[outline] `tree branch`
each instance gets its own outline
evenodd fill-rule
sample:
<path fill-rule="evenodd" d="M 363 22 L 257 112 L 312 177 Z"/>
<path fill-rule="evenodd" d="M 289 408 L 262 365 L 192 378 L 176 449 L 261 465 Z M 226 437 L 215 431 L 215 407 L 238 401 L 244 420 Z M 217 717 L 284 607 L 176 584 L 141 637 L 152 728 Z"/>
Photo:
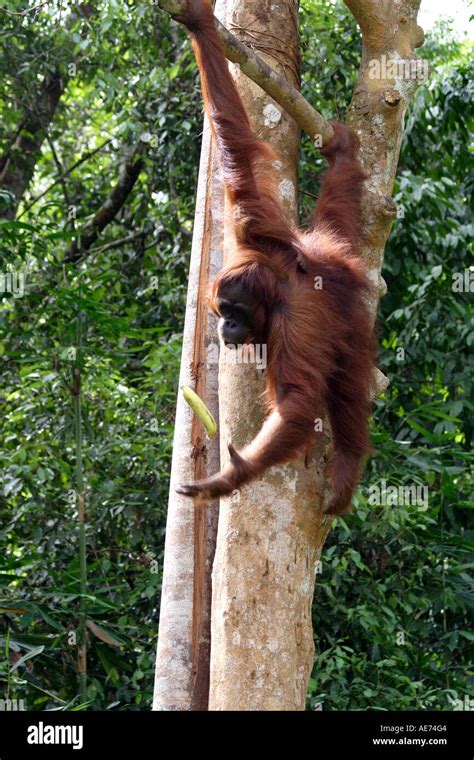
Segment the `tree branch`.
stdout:
<path fill-rule="evenodd" d="M 416 17 L 420 6 L 421 0 L 375 0 L 344 0 L 345 4 L 351 12 L 360 27 L 365 47 L 374 55 L 380 52 L 387 52 L 387 47 L 391 49 L 399 49 L 400 39 L 409 44 L 405 47 L 407 51 L 422 45 L 424 41 L 424 34 L 422 28 L 416 24 Z"/>
<path fill-rule="evenodd" d="M 411 66 L 420 62 L 413 50 L 424 42 L 423 30 L 417 23 L 417 15 L 421 0 L 345 0 L 346 5 L 354 16 L 362 32 L 363 50 L 358 80 L 349 110 L 347 122 L 350 129 L 358 135 L 360 142 L 359 159 L 367 175 L 362 206 L 364 237 L 361 253 L 371 280 L 375 285 L 370 305 L 375 316 L 379 297 L 386 293 L 386 285 L 381 274 L 385 245 L 396 214 L 396 205 L 391 198 L 403 131 L 404 116 L 409 101 L 420 84 L 419 75 L 413 76 Z M 387 379 L 377 368 L 374 378 L 376 394 L 383 392 L 390 385 Z M 405 69 L 405 63 L 411 64 Z"/>
<path fill-rule="evenodd" d="M 323 145 L 332 138 L 333 131 L 331 126 L 283 76 L 279 74 L 252 50 L 241 42 L 232 34 L 226 28 L 220 21 L 216 19 L 216 27 L 223 45 L 225 55 L 231 61 L 239 65 L 241 70 L 252 80 L 257 84 L 291 115 L 296 122 L 312 139 L 320 138 Z M 183 14 L 187 5 L 187 0 L 159 0 L 158 6 L 173 16 Z"/>
<path fill-rule="evenodd" d="M 369 23 L 374 23 L 367 20 L 375 13 L 378 5 L 379 10 L 383 11 L 383 3 L 375 0 L 344 0 L 345 4 L 351 12 L 358 24 L 360 28 L 368 26 Z"/>
<path fill-rule="evenodd" d="M 65 180 L 65 172 L 56 150 L 54 143 L 51 138 L 47 129 L 45 132 L 46 141 L 50 147 L 54 162 L 58 172 L 58 176 L 60 177 L 60 182 L 62 189 L 66 208 L 70 208 L 72 204 L 70 198 L 66 181 Z M 70 221 L 70 228 L 74 233 L 75 227 L 73 218 L 69 219 L 66 217 L 66 227 Z"/>
<path fill-rule="evenodd" d="M 25 16 L 30 13 L 37 11 L 38 9 L 46 4 L 46 2 L 42 2 L 35 6 L 26 9 L 20 12 L 14 12 L 7 9 L 3 7 L 0 7 L 0 11 L 8 15 L 13 16 L 21 17 Z"/>
<path fill-rule="evenodd" d="M 131 192 L 137 180 L 143 164 L 141 155 L 146 146 L 144 142 L 140 141 L 133 151 L 131 156 L 120 165 L 118 180 L 107 198 L 91 219 L 83 226 L 77 238 L 69 245 L 64 258 L 64 262 L 77 262 L 82 258 L 84 253 L 89 250 L 102 231 L 115 217 L 118 212 L 123 206 Z"/>
<path fill-rule="evenodd" d="M 8 153 L 0 158 L 0 188 L 6 189 L 13 196 L 10 207 L 0 208 L 0 216 L 9 219 L 15 218 L 17 208 L 30 182 L 40 155 L 45 133 L 54 118 L 69 78 L 66 70 L 62 73 L 58 67 L 55 71 L 46 74 L 32 103 L 26 106 L 20 120 L 20 126 L 16 131 L 15 140 L 6 140 L 9 144 Z M 93 5 L 86 3 L 78 3 L 71 12 L 66 22 L 66 28 L 71 29 L 78 20 L 83 20 L 87 23 L 89 18 L 96 12 Z M 10 15 L 23 16 L 45 4 L 41 4 L 20 13 L 10 13 Z M 5 8 L 0 8 L 4 12 L 8 13 Z M 81 35 L 86 32 L 82 27 Z"/>
<path fill-rule="evenodd" d="M 0 186 L 9 190 L 15 200 L 12 206 L 1 211 L 0 215 L 8 219 L 13 219 L 19 202 L 31 179 L 40 152 L 45 130 L 52 120 L 64 89 L 64 81 L 58 72 L 46 77 L 39 94 L 23 122 L 23 126 L 9 152 L 7 159 L 2 161 L 3 169 L 0 175 Z"/>
<path fill-rule="evenodd" d="M 139 230 L 138 232 L 131 233 L 131 234 L 123 238 L 115 240 L 101 246 L 92 248 L 90 249 L 90 253 L 101 253 L 108 250 L 128 244 L 132 242 L 137 239 L 145 237 L 147 233 L 143 230 Z"/>
<path fill-rule="evenodd" d="M 95 155 L 98 152 L 112 141 L 111 137 L 96 148 L 86 153 L 72 165 L 46 188 L 43 192 L 34 198 L 32 200 L 24 209 L 18 217 L 19 219 L 26 214 L 28 210 L 32 208 L 39 200 L 49 193 L 51 189 L 62 182 L 72 171 Z"/>

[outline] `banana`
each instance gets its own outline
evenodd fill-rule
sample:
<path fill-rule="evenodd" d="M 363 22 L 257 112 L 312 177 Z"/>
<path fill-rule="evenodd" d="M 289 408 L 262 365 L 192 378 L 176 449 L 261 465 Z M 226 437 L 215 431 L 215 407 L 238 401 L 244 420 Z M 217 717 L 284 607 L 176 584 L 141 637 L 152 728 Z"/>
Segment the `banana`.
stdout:
<path fill-rule="evenodd" d="M 185 386 L 181 386 L 182 393 L 185 400 L 202 423 L 209 437 L 211 438 L 215 436 L 217 432 L 217 425 L 212 415 L 200 397 L 190 388 Z"/>

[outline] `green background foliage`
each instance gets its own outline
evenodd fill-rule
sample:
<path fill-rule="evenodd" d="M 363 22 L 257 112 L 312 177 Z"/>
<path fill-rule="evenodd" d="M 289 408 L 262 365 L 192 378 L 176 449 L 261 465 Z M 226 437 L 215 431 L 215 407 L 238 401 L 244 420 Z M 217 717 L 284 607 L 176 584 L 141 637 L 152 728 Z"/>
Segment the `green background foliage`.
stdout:
<path fill-rule="evenodd" d="M 2 424 L 0 518 L 0 698 L 24 699 L 28 709 L 149 709 L 151 701 L 170 459 L 203 110 L 192 53 L 183 33 L 152 5 L 106 1 L 83 23 L 71 21 L 54 1 L 32 16 L 2 15 L 0 71 L 0 156 L 6 155 L 47 74 L 60 71 L 66 87 L 43 143 L 31 183 L 15 221 L 0 221 L 1 270 L 26 272 L 24 297 L 0 294 L 0 348 Z M 470 479 L 472 421 L 470 350 L 472 293 L 453 291 L 453 274 L 466 271 L 472 227 L 467 205 L 473 178 L 469 171 L 469 51 L 442 28 L 422 50 L 432 66 L 431 82 L 419 92 L 409 112 L 395 191 L 400 213 L 387 247 L 385 273 L 389 291 L 380 306 L 380 365 L 392 382 L 374 414 L 373 439 L 378 455 L 370 461 L 353 514 L 336 522 L 324 552 L 314 600 L 316 659 L 308 696 L 308 709 L 451 709 L 468 694 L 471 680 L 469 615 L 473 605 L 469 543 L 472 539 Z M 340 3 L 304 1 L 301 13 L 304 95 L 326 116 L 343 118 L 355 82 L 360 51 L 358 30 Z M 87 488 L 87 604 L 89 657 L 87 703 L 80 704 L 76 668 L 80 588 L 77 514 L 75 508 L 75 423 L 70 382 L 78 369 L 83 383 L 83 467 Z M 139 180 L 118 215 L 79 264 L 63 261 L 67 245 L 106 198 L 117 179 L 120 163 L 141 139 L 146 145 Z M 371 497 L 384 480 L 387 485 L 428 487 L 428 504 L 372 504 Z M 323 163 L 308 139 L 302 138 L 301 190 L 315 194 Z M 307 218 L 312 198 L 301 192 L 301 219 Z M 12 197 L 0 191 L 0 203 L 7 209 Z M 82 325 L 82 346 L 77 343 L 77 324 Z M 25 4 L 8 3 L 10 10 L 22 10 Z"/>

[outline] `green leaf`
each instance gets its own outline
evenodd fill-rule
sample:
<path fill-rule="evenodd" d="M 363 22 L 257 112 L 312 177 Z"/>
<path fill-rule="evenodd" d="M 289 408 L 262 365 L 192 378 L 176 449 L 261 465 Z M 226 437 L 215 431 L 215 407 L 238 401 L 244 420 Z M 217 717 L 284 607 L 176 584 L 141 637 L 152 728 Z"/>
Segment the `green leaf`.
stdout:
<path fill-rule="evenodd" d="M 44 650 L 44 645 L 42 645 L 31 650 L 24 655 L 18 660 L 15 663 L 10 670 L 11 673 L 16 670 L 28 660 L 41 654 Z"/>

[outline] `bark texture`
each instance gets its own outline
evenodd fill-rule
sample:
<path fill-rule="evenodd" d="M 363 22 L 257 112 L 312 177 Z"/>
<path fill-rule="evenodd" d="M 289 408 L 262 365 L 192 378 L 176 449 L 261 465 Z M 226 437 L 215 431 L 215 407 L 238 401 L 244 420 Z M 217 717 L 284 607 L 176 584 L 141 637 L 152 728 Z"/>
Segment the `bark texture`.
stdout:
<path fill-rule="evenodd" d="M 219 3 L 216 2 L 216 24 L 226 57 L 231 61 L 238 64 L 243 72 L 266 92 L 271 95 L 309 136 L 315 138 L 322 138 L 322 143 L 328 141 L 333 135 L 332 127 L 306 100 L 301 94 L 298 88 L 291 83 L 291 79 L 284 76 L 264 59 L 254 51 L 251 37 L 247 45 L 228 30 L 219 18 Z M 159 0 L 159 6 L 173 16 L 183 14 L 188 0 Z"/>
<path fill-rule="evenodd" d="M 397 207 L 391 196 L 397 168 L 406 110 L 409 102 L 422 82 L 425 69 L 414 50 L 424 43 L 424 32 L 416 22 L 421 0 L 345 0 L 361 29 L 363 38 L 362 60 L 358 78 L 347 117 L 347 126 L 358 134 L 361 143 L 359 159 L 369 178 L 365 184 L 362 208 L 363 212 L 364 236 L 361 252 L 372 280 L 377 285 L 380 298 L 386 293 L 386 285 L 381 275 L 385 245 L 397 213 Z M 377 298 L 371 305 L 375 314 L 378 302 Z"/>
<path fill-rule="evenodd" d="M 208 705 L 210 641 L 211 572 L 217 527 L 219 505 L 216 501 L 207 506 L 199 501 L 193 502 L 175 492 L 177 483 L 199 478 L 219 469 L 219 453 L 217 440 L 208 441 L 201 425 L 181 396 L 178 397 L 167 522 L 164 566 L 156 665 L 153 710 L 206 710 Z M 211 142 L 210 128 L 206 122 L 204 130 L 198 186 L 181 365 L 180 385 L 190 386 L 205 400 L 214 417 L 218 420 L 218 372 L 215 319 L 208 311 L 205 295 L 209 281 L 222 265 L 223 191 Z"/>

